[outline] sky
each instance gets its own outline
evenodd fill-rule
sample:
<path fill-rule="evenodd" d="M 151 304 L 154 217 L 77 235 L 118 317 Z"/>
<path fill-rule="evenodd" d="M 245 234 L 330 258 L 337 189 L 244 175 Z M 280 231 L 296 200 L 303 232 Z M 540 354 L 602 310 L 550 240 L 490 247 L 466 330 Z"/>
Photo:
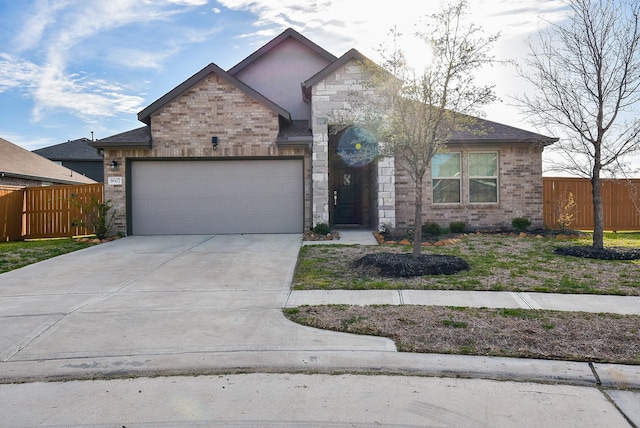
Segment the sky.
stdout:
<path fill-rule="evenodd" d="M 390 42 L 389 30 L 394 27 L 404 35 L 401 44 L 410 62 L 419 68 L 426 55 L 423 47 L 412 37 L 424 17 L 439 10 L 440 1 L 396 0 L 392 2 L 378 0 L 0 0 L 0 137 L 31 150 L 83 137 L 99 139 L 142 126 L 137 119 L 137 113 L 211 62 L 226 70 L 238 63 L 287 28 L 291 27 L 338 57 L 353 47 L 376 62 L 380 60 L 379 46 Z M 492 52 L 498 60 L 511 60 L 519 64 L 528 52 L 525 41 L 549 22 L 560 23 L 567 14 L 561 0 L 469 0 L 471 17 L 489 35 L 501 32 Z M 481 82 L 494 86 L 500 101 L 485 107 L 486 119 L 541 133 L 526 121 L 514 104 L 513 96 L 522 94 L 527 87 L 512 65 L 499 65 L 483 71 L 479 77 Z"/>

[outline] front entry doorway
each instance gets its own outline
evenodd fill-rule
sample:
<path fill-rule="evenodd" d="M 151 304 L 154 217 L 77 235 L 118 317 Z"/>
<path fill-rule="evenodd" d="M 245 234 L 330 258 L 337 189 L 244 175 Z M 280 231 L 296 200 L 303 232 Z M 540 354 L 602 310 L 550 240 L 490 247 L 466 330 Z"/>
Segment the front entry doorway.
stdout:
<path fill-rule="evenodd" d="M 334 222 L 337 225 L 362 225 L 362 168 L 351 167 L 343 165 L 339 165 L 334 169 L 333 180 L 333 186 Z"/>
<path fill-rule="evenodd" d="M 373 193 L 375 186 L 377 169 L 374 156 L 369 159 L 362 155 L 363 144 L 369 144 L 362 136 L 362 132 L 352 127 L 336 134 L 330 133 L 329 144 L 329 186 L 330 224 L 335 227 L 352 228 L 370 227 L 377 221 L 374 217 L 376 199 Z"/>

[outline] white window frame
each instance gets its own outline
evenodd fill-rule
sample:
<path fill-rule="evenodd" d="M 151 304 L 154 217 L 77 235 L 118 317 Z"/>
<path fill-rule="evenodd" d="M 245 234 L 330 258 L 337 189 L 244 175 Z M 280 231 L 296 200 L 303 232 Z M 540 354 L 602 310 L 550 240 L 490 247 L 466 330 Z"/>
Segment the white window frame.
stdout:
<path fill-rule="evenodd" d="M 462 184 L 463 186 L 462 177 L 462 171 L 463 161 L 462 163 L 463 154 L 460 150 L 455 152 L 451 152 L 441 153 L 438 154 L 445 155 L 457 155 L 459 162 L 459 175 L 450 177 L 437 177 L 433 176 L 433 164 L 432 162 L 431 177 L 431 200 L 433 205 L 443 206 L 444 205 L 462 205 Z M 458 180 L 459 184 L 459 193 L 457 202 L 436 202 L 434 196 L 434 180 Z"/>
<path fill-rule="evenodd" d="M 466 193 L 468 198 L 469 204 L 474 205 L 485 205 L 489 204 L 494 205 L 498 204 L 500 200 L 500 190 L 499 192 L 500 184 L 499 178 L 500 160 L 500 151 L 473 151 L 467 153 L 467 191 Z M 496 154 L 496 171 L 495 176 L 472 176 L 470 169 L 470 161 L 471 155 L 475 154 Z M 471 199 L 471 179 L 495 179 L 496 185 L 496 196 L 495 201 L 489 201 L 473 202 Z"/>

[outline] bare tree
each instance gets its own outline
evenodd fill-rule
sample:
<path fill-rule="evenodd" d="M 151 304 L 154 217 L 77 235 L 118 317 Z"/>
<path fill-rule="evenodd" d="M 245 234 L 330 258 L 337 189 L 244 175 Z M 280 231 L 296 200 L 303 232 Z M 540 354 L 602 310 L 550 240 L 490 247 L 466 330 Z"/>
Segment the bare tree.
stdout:
<path fill-rule="evenodd" d="M 416 34 L 424 43 L 424 53 L 433 59 L 422 73 L 416 73 L 409 67 L 397 42 L 398 32 L 392 30 L 393 48 L 391 52 L 381 50 L 384 60 L 382 68 L 371 64 L 362 64 L 370 76 L 363 91 L 355 92 L 349 97 L 350 108 L 334 112 L 333 121 L 343 127 L 357 125 L 365 127 L 380 141 L 379 156 L 394 156 L 398 165 L 406 170 L 414 184 L 415 202 L 413 256 L 421 253 L 421 236 L 424 178 L 434 156 L 445 149 L 453 131 L 471 127 L 474 118 L 470 115 L 482 115 L 478 108 L 495 100 L 493 87 L 476 85 L 474 75 L 475 71 L 495 60 L 488 52 L 498 36 L 484 36 L 481 28 L 467 21 L 468 7 L 466 0 L 462 0 L 457 3 L 445 5 L 441 11 L 429 17 L 422 32 Z"/>
<path fill-rule="evenodd" d="M 603 248 L 604 215 L 600 179 L 602 173 L 616 174 L 624 164 L 624 157 L 640 150 L 640 117 L 637 111 L 640 99 L 640 29 L 639 25 L 640 3 L 636 0 L 571 0 L 565 2 L 569 12 L 567 21 L 557 25 L 550 24 L 536 39 L 529 39 L 530 55 L 519 73 L 536 88 L 536 94 L 519 97 L 519 102 L 535 124 L 554 134 L 567 135 L 554 148 L 555 159 L 551 163 L 551 170 L 572 172 L 590 179 L 592 187 L 594 218 L 593 248 Z"/>

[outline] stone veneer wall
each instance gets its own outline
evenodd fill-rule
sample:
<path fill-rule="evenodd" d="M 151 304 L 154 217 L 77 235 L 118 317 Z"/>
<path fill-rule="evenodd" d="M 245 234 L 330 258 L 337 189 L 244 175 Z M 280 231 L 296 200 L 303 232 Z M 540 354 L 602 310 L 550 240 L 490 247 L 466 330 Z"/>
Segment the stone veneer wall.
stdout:
<path fill-rule="evenodd" d="M 310 195 L 310 171 L 309 150 L 305 147 L 278 147 L 275 141 L 279 131 L 278 114 L 258 102 L 214 74 L 211 74 L 153 114 L 151 118 L 152 148 L 147 150 L 105 150 L 104 162 L 105 168 L 105 199 L 112 201 L 116 214 L 114 231 L 126 233 L 126 160 L 138 158 L 203 158 L 244 157 L 304 157 L 305 183 L 305 207 L 309 207 Z M 108 185 L 108 177 L 122 177 L 124 184 L 113 186 Z M 211 136 L 218 136 L 219 142 L 217 150 L 212 149 Z M 118 171 L 113 171 L 108 167 L 113 159 L 119 163 Z M 311 222 L 310 215 L 305 213 L 305 228 L 309 228 Z"/>
<path fill-rule="evenodd" d="M 331 75 L 314 85 L 312 89 L 312 129 L 313 135 L 312 158 L 312 221 L 313 225 L 320 223 L 330 223 L 329 198 L 330 194 L 329 183 L 329 139 L 330 113 L 335 110 L 349 108 L 347 101 L 349 92 L 363 90 L 362 82 L 366 77 L 360 65 L 353 61 L 338 69 Z M 377 199 L 378 207 L 372 207 L 376 212 L 378 218 L 373 220 L 380 225 L 382 221 L 389 223 L 395 221 L 393 194 L 388 185 L 393 181 L 393 161 L 383 160 L 378 164 L 377 174 L 378 174 L 377 189 L 372 189 L 379 194 Z M 380 196 L 382 191 L 385 196 L 383 200 Z"/>
<path fill-rule="evenodd" d="M 424 184 L 422 224 L 429 222 L 435 222 L 442 226 L 448 226 L 450 222 L 459 221 L 465 222 L 469 229 L 511 228 L 511 221 L 516 217 L 525 217 L 530 219 L 534 227 L 543 227 L 542 147 L 529 144 L 513 144 L 513 145 L 460 147 L 449 146 L 450 152 L 462 152 L 462 165 L 461 192 L 462 202 L 458 204 L 432 205 L 431 170 L 426 173 Z M 468 194 L 467 153 L 470 151 L 497 151 L 499 155 L 499 168 L 498 177 L 499 192 L 497 204 L 470 204 Z M 398 227 L 413 227 L 414 199 L 413 183 L 406 172 L 399 165 L 396 170 L 396 202 Z"/>
<path fill-rule="evenodd" d="M 394 157 L 386 157 L 378 160 L 378 229 L 381 229 L 383 226 L 396 227 L 396 211 L 395 206 L 396 202 L 395 161 Z"/>

